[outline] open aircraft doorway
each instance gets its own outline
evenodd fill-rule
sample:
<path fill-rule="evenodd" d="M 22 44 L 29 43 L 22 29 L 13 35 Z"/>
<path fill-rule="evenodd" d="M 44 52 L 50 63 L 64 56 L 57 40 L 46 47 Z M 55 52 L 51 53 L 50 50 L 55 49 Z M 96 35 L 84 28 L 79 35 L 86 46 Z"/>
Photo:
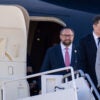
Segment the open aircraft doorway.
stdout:
<path fill-rule="evenodd" d="M 42 64 L 46 50 L 50 47 L 57 44 L 58 42 L 59 44 L 59 32 L 61 29 L 62 28 L 66 26 L 66 24 L 61 20 L 57 18 L 53 17 L 39 17 L 35 16 L 37 17 L 30 17 L 30 24 L 28 38 L 28 55 L 30 55 L 31 60 L 34 73 L 38 73 L 40 70 L 40 68 Z"/>

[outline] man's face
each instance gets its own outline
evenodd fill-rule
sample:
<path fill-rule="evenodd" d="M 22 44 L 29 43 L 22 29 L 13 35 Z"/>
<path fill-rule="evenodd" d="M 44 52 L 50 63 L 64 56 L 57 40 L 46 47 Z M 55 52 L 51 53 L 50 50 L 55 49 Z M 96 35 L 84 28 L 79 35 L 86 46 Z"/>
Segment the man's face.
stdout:
<path fill-rule="evenodd" d="M 100 20 L 98 23 L 93 25 L 93 28 L 96 35 L 100 36 Z"/>
<path fill-rule="evenodd" d="M 73 34 L 72 30 L 68 29 L 64 29 L 60 34 L 60 39 L 62 43 L 66 46 L 68 46 L 73 42 L 74 36 L 74 32 Z"/>

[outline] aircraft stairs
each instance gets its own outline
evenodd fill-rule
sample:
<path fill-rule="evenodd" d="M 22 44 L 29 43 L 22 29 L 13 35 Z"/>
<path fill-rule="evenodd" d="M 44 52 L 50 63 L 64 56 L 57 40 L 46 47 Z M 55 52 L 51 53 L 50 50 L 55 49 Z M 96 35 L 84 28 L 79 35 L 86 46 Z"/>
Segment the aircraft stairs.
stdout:
<path fill-rule="evenodd" d="M 61 100 L 67 100 L 65 99 L 72 100 L 100 100 L 100 96 L 91 79 L 88 74 L 83 73 L 81 70 L 79 70 L 74 72 L 72 67 L 68 67 L 66 68 L 62 68 L 54 70 L 44 72 L 35 74 L 33 75 L 31 75 L 24 77 L 24 79 L 27 78 L 41 76 L 42 83 L 41 81 L 42 87 L 41 94 L 34 96 L 22 98 L 16 99 L 19 100 L 45 100 L 50 99 L 55 100 L 55 99 L 59 100 L 63 99 Z M 67 74 L 63 76 L 64 75 L 52 75 L 50 74 L 52 73 L 64 70 L 68 70 L 69 68 L 71 71 L 71 73 Z M 68 77 L 72 77 L 71 80 L 68 80 Z M 62 81 L 65 80 L 65 82 Z M 50 75 L 48 75 L 49 73 Z M 22 77 L 21 79 L 23 79 Z"/>

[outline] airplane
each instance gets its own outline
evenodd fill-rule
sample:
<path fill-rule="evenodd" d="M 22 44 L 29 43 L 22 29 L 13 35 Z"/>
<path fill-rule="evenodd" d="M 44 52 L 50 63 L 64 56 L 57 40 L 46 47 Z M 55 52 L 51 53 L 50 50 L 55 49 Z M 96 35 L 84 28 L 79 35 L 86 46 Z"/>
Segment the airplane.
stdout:
<path fill-rule="evenodd" d="M 71 27 L 75 32 L 75 39 L 74 41 L 77 45 L 78 43 L 80 38 L 92 32 L 92 21 L 93 17 L 97 14 L 93 13 L 89 13 L 84 11 L 78 10 L 73 9 L 65 7 L 66 6 L 68 1 L 65 0 L 62 2 L 59 0 L 60 3 L 56 3 L 53 4 L 51 3 L 55 1 L 49 0 L 51 1 L 45 0 L 44 1 L 38 0 L 4 0 L 0 0 L 0 4 L 5 4 L 10 5 L 8 4 L 20 5 L 26 8 L 30 16 L 30 23 L 28 37 L 28 50 L 27 50 L 29 55 L 31 55 L 32 63 L 32 64 L 34 67 L 34 73 L 35 73 L 39 72 L 40 68 L 41 65 L 46 51 L 48 47 L 49 47 L 59 42 L 59 32 L 61 28 L 67 26 L 67 27 Z M 61 6 L 58 4 L 62 3 L 64 2 L 65 5 L 63 6 Z M 78 3 L 77 5 L 79 6 Z M 71 4 L 70 2 L 69 4 Z M 74 6 L 74 3 L 73 4 Z"/>
<path fill-rule="evenodd" d="M 41 1 L 46 1 L 46 2 L 61 6 L 68 8 L 75 9 L 73 10 L 78 10 L 91 13 L 99 14 L 100 12 L 99 13 L 100 8 L 99 3 L 100 5 L 100 1 L 98 0 L 94 1 L 96 0 L 80 0 L 82 1 L 78 0 L 62 0 L 64 1 L 60 0 L 43 0 Z"/>
<path fill-rule="evenodd" d="M 58 43 L 59 43 L 59 33 L 60 29 L 67 26 L 67 27 L 71 27 L 75 32 L 75 43 L 78 44 L 79 39 L 88 34 L 91 33 L 92 29 L 92 18 L 97 14 L 93 13 L 90 13 L 82 11 L 71 9 L 64 7 L 59 6 L 42 1 L 38 0 L 18 0 L 2 0 L 4 1 L 0 1 L 0 4 L 7 5 L 20 5 L 23 7 L 25 7 L 28 12 L 30 16 L 29 17 L 30 22 L 29 29 L 27 37 L 28 37 L 27 46 L 28 46 L 26 51 L 23 52 L 27 52 L 31 57 L 32 63 L 34 69 L 34 73 L 38 73 L 40 69 L 44 56 L 46 51 L 49 47 L 54 45 Z M 12 74 L 12 67 L 9 67 L 10 74 Z M 6 53 L 7 57 L 11 60 L 8 53 Z M 4 39 L 4 43 L 8 40 Z M 25 75 L 25 69 L 24 71 L 24 75 L 20 75 L 23 76 Z M 15 48 L 18 48 L 16 45 Z M 12 49 L 14 49 L 13 47 Z M 27 28 L 28 30 L 28 27 Z"/>
<path fill-rule="evenodd" d="M 49 47 L 59 42 L 59 32 L 61 28 L 67 26 L 67 27 L 71 27 L 75 32 L 75 43 L 78 43 L 79 39 L 84 36 L 92 32 L 92 21 L 93 17 L 97 14 L 93 13 L 90 13 L 78 10 L 71 9 L 57 5 L 52 4 L 44 1 L 38 0 L 5 0 L 1 0 L 0 3 L 1 4 L 5 4 L 10 5 L 8 4 L 20 5 L 26 8 L 30 16 L 30 23 L 28 37 L 28 50 L 27 50 L 29 55 L 31 55 L 32 63 L 32 64 L 34 67 L 34 73 L 35 73 L 39 72 L 40 68 L 41 65 L 46 51 L 48 47 Z"/>

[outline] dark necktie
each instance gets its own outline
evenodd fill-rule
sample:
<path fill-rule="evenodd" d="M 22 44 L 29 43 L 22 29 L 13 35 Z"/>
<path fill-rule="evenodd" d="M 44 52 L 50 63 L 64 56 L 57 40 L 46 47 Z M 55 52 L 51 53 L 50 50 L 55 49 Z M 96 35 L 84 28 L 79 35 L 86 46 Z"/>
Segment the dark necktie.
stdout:
<path fill-rule="evenodd" d="M 98 46 L 100 42 L 100 37 L 98 37 Z"/>

